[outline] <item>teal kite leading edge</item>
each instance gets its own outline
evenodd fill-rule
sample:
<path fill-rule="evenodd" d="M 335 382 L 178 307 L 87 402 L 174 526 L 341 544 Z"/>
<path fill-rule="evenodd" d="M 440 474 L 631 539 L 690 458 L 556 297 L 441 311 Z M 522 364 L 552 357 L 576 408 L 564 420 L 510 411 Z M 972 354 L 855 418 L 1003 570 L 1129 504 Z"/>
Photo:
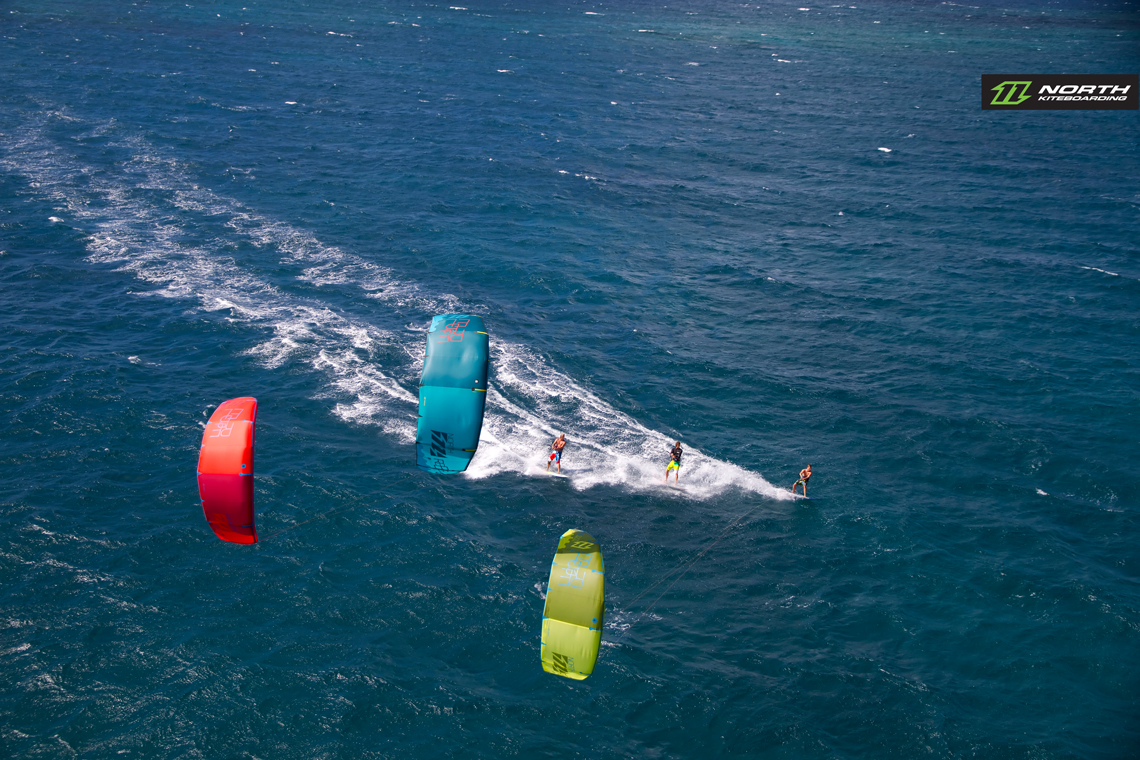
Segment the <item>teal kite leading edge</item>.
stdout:
<path fill-rule="evenodd" d="M 466 470 L 478 446 L 485 406 L 489 360 L 489 337 L 481 317 L 471 315 L 447 314 L 434 317 L 428 332 L 424 362 L 419 389 L 419 414 L 416 439 L 417 464 L 422 470 L 443 474 L 461 473 Z"/>

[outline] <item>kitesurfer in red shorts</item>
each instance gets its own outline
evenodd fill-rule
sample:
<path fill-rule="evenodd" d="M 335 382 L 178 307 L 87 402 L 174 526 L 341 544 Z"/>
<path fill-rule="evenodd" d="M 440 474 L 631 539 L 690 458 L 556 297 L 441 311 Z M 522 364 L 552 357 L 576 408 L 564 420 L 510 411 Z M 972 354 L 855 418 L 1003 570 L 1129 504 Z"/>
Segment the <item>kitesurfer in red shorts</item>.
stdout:
<path fill-rule="evenodd" d="M 552 462 L 556 463 L 558 473 L 561 474 L 561 458 L 563 450 L 567 442 L 563 433 L 553 441 L 551 446 L 552 450 L 546 466 L 546 471 L 549 472 L 549 467 Z"/>

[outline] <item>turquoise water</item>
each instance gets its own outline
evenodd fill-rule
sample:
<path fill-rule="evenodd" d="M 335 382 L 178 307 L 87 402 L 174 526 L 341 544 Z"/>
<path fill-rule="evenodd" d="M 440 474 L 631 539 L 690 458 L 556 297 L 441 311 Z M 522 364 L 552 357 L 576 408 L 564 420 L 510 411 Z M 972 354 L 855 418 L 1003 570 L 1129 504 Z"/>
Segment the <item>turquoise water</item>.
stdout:
<path fill-rule="evenodd" d="M 0 752 L 11 757 L 835 757 L 1130 758 L 1140 750 L 1140 555 L 1137 551 L 1140 443 L 1140 145 L 1136 112 L 981 112 L 981 73 L 1137 73 L 1140 31 L 1134 4 L 893 4 L 494 5 L 16 2 L 0 5 L 0 411 Z M 466 475 L 442 479 L 415 469 L 416 385 L 430 316 L 452 310 L 483 314 L 491 335 L 492 369 L 482 444 Z M 600 541 L 607 569 L 606 629 L 595 675 L 579 684 L 541 672 L 538 637 L 546 578 L 558 535 L 576 527 Z M 258 546 L 229 546 L 214 539 L 199 508 L 194 468 L 205 419 L 223 399 L 256 395 Z M 567 433 L 564 481 L 541 475 L 543 453 L 556 433 Z M 661 485 L 671 443 L 687 446 L 679 491 Z M 786 491 L 806 463 L 815 465 L 807 503 Z"/>

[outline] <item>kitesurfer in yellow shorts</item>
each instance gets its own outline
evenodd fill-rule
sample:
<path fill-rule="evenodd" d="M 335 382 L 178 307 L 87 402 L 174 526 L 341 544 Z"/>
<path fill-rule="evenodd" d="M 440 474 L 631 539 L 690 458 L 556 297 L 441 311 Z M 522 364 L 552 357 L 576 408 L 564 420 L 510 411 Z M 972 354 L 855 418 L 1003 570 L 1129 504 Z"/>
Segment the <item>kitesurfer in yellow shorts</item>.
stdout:
<path fill-rule="evenodd" d="M 795 482 L 792 487 L 792 493 L 795 494 L 795 490 L 797 486 L 802 485 L 803 489 L 803 495 L 806 499 L 806 485 L 812 474 L 812 466 L 810 463 L 806 468 L 800 471 L 799 476 L 800 479 Z"/>
<path fill-rule="evenodd" d="M 665 477 L 665 481 L 667 484 L 668 474 L 672 471 L 676 470 L 675 479 L 675 485 L 679 478 L 679 473 L 683 451 L 680 442 L 676 441 L 674 446 L 671 451 L 671 460 L 667 467 Z"/>

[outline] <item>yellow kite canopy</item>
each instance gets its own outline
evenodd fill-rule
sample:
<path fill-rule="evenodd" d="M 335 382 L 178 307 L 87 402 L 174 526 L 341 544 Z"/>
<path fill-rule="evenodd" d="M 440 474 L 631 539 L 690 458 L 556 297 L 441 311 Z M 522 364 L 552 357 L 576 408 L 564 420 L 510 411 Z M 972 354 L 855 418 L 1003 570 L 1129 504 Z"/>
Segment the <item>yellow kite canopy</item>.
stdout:
<path fill-rule="evenodd" d="M 541 659 L 544 671 L 582 681 L 592 673 L 597 657 L 604 620 L 604 566 L 600 547 L 590 534 L 576 530 L 569 530 L 561 536 L 552 564 L 542 624 Z"/>

